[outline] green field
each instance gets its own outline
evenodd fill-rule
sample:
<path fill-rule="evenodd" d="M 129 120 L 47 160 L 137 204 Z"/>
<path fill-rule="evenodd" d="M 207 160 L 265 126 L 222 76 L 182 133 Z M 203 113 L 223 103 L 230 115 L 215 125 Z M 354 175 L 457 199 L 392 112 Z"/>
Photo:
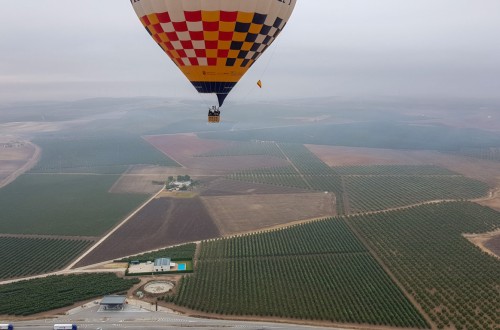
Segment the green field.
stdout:
<path fill-rule="evenodd" d="M 342 178 L 345 184 L 345 191 L 349 195 L 350 211 L 351 213 L 380 210 L 408 205 L 434 200 L 454 200 L 478 198 L 486 195 L 489 189 L 488 185 L 479 181 L 461 176 L 386 176 L 347 176 Z"/>
<path fill-rule="evenodd" d="M 451 202 L 434 205 L 425 205 L 404 210 L 352 217 L 348 219 L 365 238 L 406 289 L 418 302 L 439 328 L 472 329 L 497 329 L 500 322 L 500 261 L 483 252 L 468 241 L 462 234 L 487 232 L 500 228 L 500 213 L 473 203 L 463 202 Z"/>
<path fill-rule="evenodd" d="M 0 286 L 0 315 L 14 315 L 25 316 L 72 305 L 77 302 L 114 293 L 118 293 L 125 292 L 140 280 L 136 279 L 125 279 L 119 278 L 114 274 L 84 274 L 80 275 L 56 276 L 17 282 Z"/>
<path fill-rule="evenodd" d="M 336 322 L 423 328 L 428 327 L 426 322 L 355 237 L 341 219 L 329 219 L 287 229 L 232 238 L 202 242 L 199 260 L 194 274 L 183 278 L 177 293 L 164 299 L 189 308 L 206 312 L 230 315 L 270 316 L 311 320 L 320 320 Z"/>
<path fill-rule="evenodd" d="M 112 194 L 107 192 L 119 176 L 115 175 L 86 175 L 26 174 L 19 177 L 12 183 L 0 190 L 0 233 L 25 234 L 63 235 L 76 236 L 100 236 L 147 199 L 148 195 L 126 194 Z"/>
<path fill-rule="evenodd" d="M 39 138 L 32 141 L 42 148 L 42 156 L 37 165 L 33 168 L 31 172 L 36 173 L 86 173 L 119 174 L 123 173 L 130 165 L 145 164 L 164 166 L 180 166 L 176 162 L 169 158 L 138 136 L 121 135 L 117 136 L 98 135 L 98 137 L 84 137 L 66 138 L 62 137 L 54 138 Z"/>
<path fill-rule="evenodd" d="M 456 155 L 476 158 L 488 160 L 493 161 L 500 161 L 500 147 L 491 147 L 487 148 L 461 148 L 457 151 L 449 152 Z"/>
<path fill-rule="evenodd" d="M 93 242 L 89 240 L 71 240 L 67 239 L 35 238 L 0 237 L 0 260 L 2 260 L 2 266 L 0 269 L 0 279 L 20 277 L 45 273 L 61 269 L 77 256 Z"/>

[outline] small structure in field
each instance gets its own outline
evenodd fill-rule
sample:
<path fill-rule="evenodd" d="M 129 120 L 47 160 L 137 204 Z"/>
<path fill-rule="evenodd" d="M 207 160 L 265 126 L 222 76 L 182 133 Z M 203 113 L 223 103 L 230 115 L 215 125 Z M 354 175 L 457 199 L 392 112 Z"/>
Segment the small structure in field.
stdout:
<path fill-rule="evenodd" d="M 110 296 L 106 296 L 101 300 L 100 305 L 103 310 L 123 310 L 125 304 L 126 298 L 125 296 L 111 295 Z"/>
<path fill-rule="evenodd" d="M 128 268 L 125 275 L 143 275 L 166 274 L 171 274 L 181 272 L 192 272 L 193 268 L 193 263 L 191 259 L 185 260 L 180 260 L 173 262 L 170 257 L 155 258 L 154 261 L 150 261 L 138 262 L 134 260 L 134 262 L 129 262 Z"/>

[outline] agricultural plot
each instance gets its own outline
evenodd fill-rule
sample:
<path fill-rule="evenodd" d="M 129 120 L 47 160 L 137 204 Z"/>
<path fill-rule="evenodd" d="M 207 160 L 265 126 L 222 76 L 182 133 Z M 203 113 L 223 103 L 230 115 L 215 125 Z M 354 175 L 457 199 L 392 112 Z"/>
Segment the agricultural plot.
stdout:
<path fill-rule="evenodd" d="M 88 173 L 119 174 L 128 168 L 129 165 L 146 164 L 165 166 L 179 166 L 176 162 L 164 155 L 138 136 L 119 135 L 121 136 L 80 137 L 69 139 L 58 138 L 50 139 L 37 139 L 33 141 L 43 149 L 41 160 L 32 170 L 33 173 Z"/>
<path fill-rule="evenodd" d="M 121 259 L 120 262 L 128 262 L 136 260 L 141 261 L 146 261 L 153 260 L 159 258 L 168 257 L 175 261 L 180 259 L 183 260 L 194 259 L 196 248 L 196 244 L 194 243 L 187 244 L 181 245 L 159 250 L 152 252 L 142 254 L 127 258 Z"/>
<path fill-rule="evenodd" d="M 289 165 L 286 160 L 278 157 L 265 155 L 253 155 L 214 157 L 195 157 L 195 155 L 199 155 L 203 153 L 210 152 L 231 146 L 231 142 L 227 141 L 213 140 L 203 140 L 192 134 L 180 134 L 176 135 L 171 135 L 149 136 L 144 138 L 160 151 L 172 158 L 185 167 L 190 169 L 209 170 L 212 174 L 216 169 L 218 174 L 224 175 L 231 171 L 236 171 L 244 169 L 249 169 L 265 167 L 277 167 Z"/>
<path fill-rule="evenodd" d="M 257 183 L 262 183 L 332 192 L 336 195 L 336 207 L 338 214 L 380 210 L 434 200 L 459 199 L 471 199 L 485 196 L 489 189 L 488 184 L 468 178 L 446 168 L 433 165 L 376 165 L 329 167 L 304 146 L 291 144 L 278 144 L 280 148 L 293 165 L 285 167 L 240 171 L 227 176 L 231 179 Z"/>
<path fill-rule="evenodd" d="M 20 277 L 45 273 L 61 269 L 78 255 L 93 242 L 90 240 L 78 240 L 60 239 L 38 238 L 0 237 L 0 260 L 2 260 L 2 267 L 0 267 L 0 279 Z"/>
<path fill-rule="evenodd" d="M 362 165 L 360 166 L 344 166 L 334 167 L 334 170 L 341 175 L 351 175 L 355 176 L 366 175 L 376 175 L 399 176 L 432 176 L 455 175 L 460 175 L 457 173 L 449 170 L 445 168 L 433 165 Z"/>
<path fill-rule="evenodd" d="M 349 167 L 355 165 L 359 166 L 372 165 L 424 165 L 433 164 L 464 176 L 484 182 L 492 187 L 500 185 L 498 173 L 500 173 L 500 162 L 491 161 L 477 158 L 462 156 L 434 151 L 422 150 L 417 151 L 405 150 L 397 150 L 345 147 L 323 146 L 317 145 L 308 145 L 308 148 L 318 157 L 323 161 L 330 166 L 340 167 L 345 166 Z"/>
<path fill-rule="evenodd" d="M 163 248 L 167 246 L 206 239 L 220 236 L 219 231 L 199 197 L 192 198 L 158 198 L 153 200 L 130 219 L 76 265 L 78 267 L 138 254 L 147 251 Z"/>
<path fill-rule="evenodd" d="M 439 328 L 470 329 L 497 329 L 500 323 L 499 312 L 500 263 L 493 257 L 483 252 L 468 241 L 462 234 L 488 232 L 500 228 L 500 214 L 488 208 L 465 202 L 452 202 L 433 205 L 426 205 L 403 210 L 367 215 L 361 215 L 346 219 L 353 224 L 407 290 L 417 301 Z"/>
<path fill-rule="evenodd" d="M 350 147 L 307 144 L 307 148 L 328 165 L 337 167 L 348 166 L 382 165 L 424 165 L 429 163 L 427 162 L 418 160 L 418 155 L 420 152 L 405 150 L 397 150 L 374 148 Z"/>
<path fill-rule="evenodd" d="M 329 166 L 322 161 L 317 157 L 303 145 L 297 144 L 279 144 L 279 147 L 288 158 L 302 175 L 332 175 L 336 174 L 334 170 Z"/>
<path fill-rule="evenodd" d="M 307 182 L 301 176 L 297 174 L 282 174 L 282 172 L 279 168 L 276 173 L 260 174 L 260 170 L 255 172 L 249 171 L 243 171 L 231 174 L 227 177 L 230 179 L 254 183 L 268 184 L 284 187 L 290 187 L 302 189 L 309 189 Z M 271 172 L 271 170 L 267 172 Z"/>
<path fill-rule="evenodd" d="M 198 157 L 216 157 L 235 156 L 258 155 L 264 155 L 277 157 L 284 158 L 283 154 L 275 142 L 263 141 L 258 141 L 254 142 L 234 142 L 229 146 L 224 148 L 213 150 L 199 154 Z"/>
<path fill-rule="evenodd" d="M 454 152 L 450 152 L 450 153 L 468 157 L 478 158 L 487 160 L 496 161 L 500 161 L 500 148 L 496 147 L 497 148 L 491 147 L 489 148 L 462 148 L 459 150 Z"/>
<path fill-rule="evenodd" d="M 14 180 L 18 176 L 35 164 L 39 152 L 35 146 L 27 141 L 15 140 L 0 136 L 0 188 Z"/>
<path fill-rule="evenodd" d="M 109 229 L 117 222 L 145 201 L 148 195 L 126 194 L 111 194 L 107 192 L 118 177 L 114 175 L 78 175 L 70 174 L 66 175 L 48 174 L 25 174 L 9 185 L 0 190 L 0 233 L 23 234 L 33 234 L 79 236 L 99 236 Z"/>
<path fill-rule="evenodd" d="M 255 183 L 220 178 L 213 181 L 208 185 L 207 189 L 202 191 L 200 195 L 204 197 L 217 196 L 251 195 L 268 194 L 291 194 L 310 193 L 310 190 L 283 186 L 281 187 L 274 185 Z"/>
<path fill-rule="evenodd" d="M 486 195 L 489 189 L 485 183 L 461 176 L 344 176 L 343 180 L 345 184 L 345 192 L 347 192 L 349 197 L 349 205 L 351 213 L 380 210 L 414 204 L 432 200 L 469 199 L 478 198 Z"/>
<path fill-rule="evenodd" d="M 202 242 L 201 253 L 194 275 L 184 277 L 176 294 L 167 296 L 163 299 L 189 308 L 206 312 L 230 315 L 248 315 L 330 321 L 335 322 L 422 328 L 428 327 L 426 322 L 359 242 L 341 219 L 329 219 L 278 231 L 232 238 Z"/>
<path fill-rule="evenodd" d="M 308 192 L 310 193 L 292 194 L 270 194 L 202 197 L 203 202 L 217 225 L 221 234 L 226 235 L 262 229 L 285 224 L 296 221 L 322 217 L 329 217 L 335 215 L 335 197 L 331 194 Z"/>
<path fill-rule="evenodd" d="M 489 240 L 484 244 L 486 248 L 490 250 L 493 253 L 500 258 L 500 235 L 498 236 L 493 238 Z"/>
<path fill-rule="evenodd" d="M 114 274 L 107 274 L 89 274 L 58 276 L 51 276 L 43 278 L 17 282 L 0 286 L 0 315 L 8 315 L 25 316 L 70 306 L 77 302 L 109 294 L 125 292 L 140 280 L 136 279 L 125 279 L 119 278 Z"/>

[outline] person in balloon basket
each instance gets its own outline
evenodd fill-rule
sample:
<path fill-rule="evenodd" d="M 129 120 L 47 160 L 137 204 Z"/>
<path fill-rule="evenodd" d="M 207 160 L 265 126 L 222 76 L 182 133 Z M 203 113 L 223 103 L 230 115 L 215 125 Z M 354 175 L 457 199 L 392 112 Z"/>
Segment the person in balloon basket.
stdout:
<path fill-rule="evenodd" d="M 220 116 L 220 110 L 215 106 L 211 106 L 213 107 L 209 108 L 209 112 L 208 115 L 211 116 Z"/>

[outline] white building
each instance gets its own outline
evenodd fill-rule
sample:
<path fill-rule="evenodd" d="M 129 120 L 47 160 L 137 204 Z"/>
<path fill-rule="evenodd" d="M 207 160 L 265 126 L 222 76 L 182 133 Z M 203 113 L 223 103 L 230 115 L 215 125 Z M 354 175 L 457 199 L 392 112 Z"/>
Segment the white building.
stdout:
<path fill-rule="evenodd" d="M 171 268 L 171 259 L 169 258 L 159 258 L 154 260 L 154 271 L 156 272 L 160 272 L 169 271 Z"/>

